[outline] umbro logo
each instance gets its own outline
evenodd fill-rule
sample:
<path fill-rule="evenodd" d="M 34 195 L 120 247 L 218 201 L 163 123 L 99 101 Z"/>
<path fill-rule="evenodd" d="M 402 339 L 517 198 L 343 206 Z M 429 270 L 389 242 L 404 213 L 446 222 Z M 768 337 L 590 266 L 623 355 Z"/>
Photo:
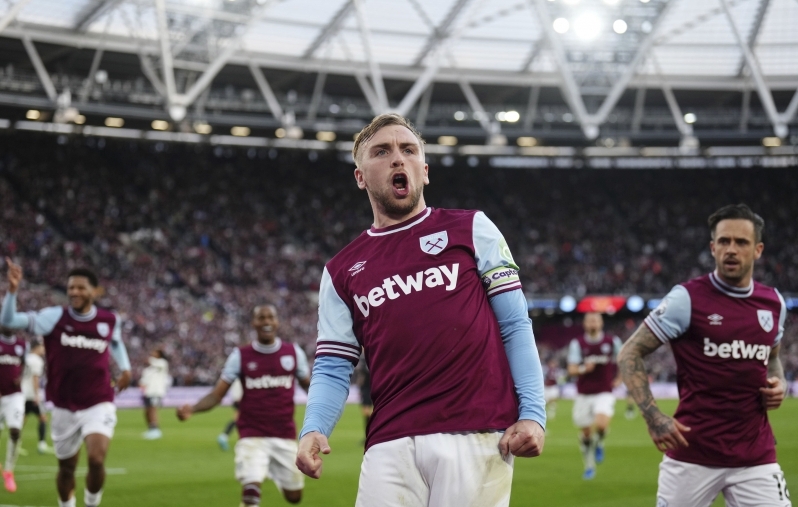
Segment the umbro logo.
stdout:
<path fill-rule="evenodd" d="M 722 323 L 723 316 L 720 315 L 715 313 L 707 317 L 710 322 L 710 325 L 721 325 Z"/>
<path fill-rule="evenodd" d="M 364 270 L 364 267 L 367 261 L 360 261 L 356 263 L 348 270 L 351 272 L 351 276 L 355 276 L 355 275 Z"/>

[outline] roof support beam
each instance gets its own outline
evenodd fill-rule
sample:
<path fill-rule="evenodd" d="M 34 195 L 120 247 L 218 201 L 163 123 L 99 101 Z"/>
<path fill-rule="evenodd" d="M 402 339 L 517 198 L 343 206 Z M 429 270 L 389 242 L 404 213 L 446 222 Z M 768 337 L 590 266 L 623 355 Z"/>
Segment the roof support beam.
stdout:
<path fill-rule="evenodd" d="M 426 90 L 422 96 L 420 101 L 416 119 L 416 128 L 421 131 L 425 125 L 428 113 L 433 91 L 434 83 L 430 83 Z"/>
<path fill-rule="evenodd" d="M 57 96 L 56 90 L 51 78 L 42 61 L 33 43 L 29 37 L 25 36 L 22 39 L 23 44 L 39 78 L 49 99 L 54 103 L 56 102 Z"/>
<path fill-rule="evenodd" d="M 760 0 L 754 23 L 748 38 L 748 46 L 753 51 L 766 13 L 770 4 L 770 0 Z M 737 76 L 743 76 L 743 73 L 746 62 L 744 56 L 738 66 Z"/>
<path fill-rule="evenodd" d="M 437 46 L 450 37 L 450 32 L 455 22 L 471 0 L 457 0 L 451 8 L 442 22 L 438 26 L 434 28 L 421 50 L 414 60 L 413 66 L 421 65 L 424 60 Z"/>
<path fill-rule="evenodd" d="M 9 24 L 15 20 L 19 13 L 31 0 L 18 0 L 6 13 L 0 21 L 0 32 L 2 32 Z"/>
<path fill-rule="evenodd" d="M 175 103 L 177 95 L 174 76 L 173 63 L 173 59 L 166 15 L 165 0 L 155 0 L 158 32 L 161 51 L 162 74 L 165 85 L 167 101 L 171 104 Z"/>
<path fill-rule="evenodd" d="M 371 34 L 363 4 L 363 0 L 353 0 L 361 35 L 362 42 L 370 70 L 372 84 L 380 110 L 379 114 L 388 110 L 389 106 L 386 92 L 380 68 L 373 52 Z"/>
<path fill-rule="evenodd" d="M 314 86 L 314 88 L 310 104 L 308 110 L 308 114 L 307 119 L 312 122 L 316 120 L 317 113 L 322 99 L 324 87 L 325 86 L 327 74 L 323 71 L 318 73 Z"/>
<path fill-rule="evenodd" d="M 142 71 L 145 76 L 150 82 L 154 89 L 163 97 L 168 100 L 167 89 L 159 77 L 152 63 L 147 55 L 140 53 L 139 56 Z"/>
<path fill-rule="evenodd" d="M 640 132 L 640 131 L 645 108 L 646 87 L 641 87 L 636 90 L 635 101 L 631 126 L 632 133 L 636 134 Z"/>
<path fill-rule="evenodd" d="M 798 112 L 798 91 L 797 89 L 783 115 L 782 114 L 785 124 L 792 122 Z"/>
<path fill-rule="evenodd" d="M 79 100 L 80 103 L 85 103 L 88 99 L 89 95 L 91 92 L 95 81 L 95 77 L 104 51 L 102 48 L 98 48 L 95 52 L 90 69 L 86 82 L 80 93 Z"/>
<path fill-rule="evenodd" d="M 284 112 L 267 80 L 258 66 L 253 63 L 250 63 L 249 68 L 257 84 L 273 115 L 282 122 L 284 118 Z"/>
<path fill-rule="evenodd" d="M 740 118 L 739 131 L 743 133 L 747 132 L 748 128 L 748 124 L 750 117 L 750 102 L 751 92 L 748 88 L 743 92 Z"/>
<path fill-rule="evenodd" d="M 527 131 L 531 130 L 535 120 L 537 113 L 540 91 L 540 86 L 531 86 L 528 101 L 523 123 L 523 129 Z"/>
<path fill-rule="evenodd" d="M 775 134 L 779 137 L 786 137 L 788 130 L 787 125 L 783 117 L 778 113 L 771 93 L 766 84 L 757 59 L 749 46 L 742 36 L 733 17 L 728 4 L 728 0 L 720 0 L 721 4 L 738 45 L 742 51 L 747 65 L 750 70 L 756 84 L 758 94 L 761 102 L 774 129 Z"/>
<path fill-rule="evenodd" d="M 121 0 L 104 0 L 93 7 L 86 12 L 85 15 L 76 22 L 73 29 L 79 32 L 86 32 L 91 25 L 93 23 L 102 16 L 110 12 L 119 4 Z"/>
<path fill-rule="evenodd" d="M 500 126 L 498 123 L 490 121 L 488 114 L 479 100 L 470 84 L 466 80 L 461 80 L 459 83 L 461 89 L 469 105 L 474 112 L 477 113 L 479 123 L 486 132 L 490 135 L 500 134 Z"/>
<path fill-rule="evenodd" d="M 372 110 L 373 114 L 378 115 L 382 113 L 379 101 L 376 94 L 366 78 L 364 72 L 355 72 L 355 78 Z"/>
<path fill-rule="evenodd" d="M 344 23 L 351 14 L 354 8 L 354 0 L 348 0 L 339 10 L 330 21 L 320 32 L 316 38 L 308 47 L 303 54 L 302 59 L 310 59 L 318 49 L 325 43 L 333 38 L 340 30 Z"/>
<path fill-rule="evenodd" d="M 545 39 L 541 39 L 534 42 L 529 54 L 521 66 L 519 70 L 521 72 L 527 72 L 544 47 L 546 41 Z"/>

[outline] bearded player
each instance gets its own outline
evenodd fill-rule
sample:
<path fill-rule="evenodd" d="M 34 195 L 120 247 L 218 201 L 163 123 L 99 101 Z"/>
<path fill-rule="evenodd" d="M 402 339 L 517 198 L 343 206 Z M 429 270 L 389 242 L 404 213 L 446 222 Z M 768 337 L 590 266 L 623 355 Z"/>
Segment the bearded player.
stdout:
<path fill-rule="evenodd" d="M 356 506 L 507 506 L 509 502 L 514 456 L 539 456 L 544 444 L 545 409 L 542 372 L 518 272 L 506 242 L 495 225 L 480 211 L 434 209 L 426 206 L 422 190 L 429 181 L 422 137 L 403 117 L 393 114 L 379 115 L 358 134 L 353 150 L 357 186 L 367 192 L 375 218 L 372 226 L 341 251 L 325 266 L 320 287 L 319 320 L 316 359 L 297 462 L 302 472 L 317 479 L 322 473 L 321 454 L 330 453 L 328 438 L 344 406 L 350 379 L 362 349 L 371 375 L 374 410 L 369 422 Z"/>
<path fill-rule="evenodd" d="M 778 408 L 784 400 L 786 381 L 778 355 L 786 317 L 786 304 L 778 290 L 753 281 L 753 266 L 763 253 L 762 233 L 765 221 L 741 203 L 723 207 L 709 217 L 710 249 L 717 265 L 714 272 L 675 286 L 624 346 L 618 359 L 624 382 L 638 405 L 657 448 L 665 453 L 660 469 L 656 505 L 671 507 L 708 507 L 721 492 L 727 505 L 735 507 L 787 507 L 791 505 L 784 475 L 776 459 L 775 440 L 766 411 Z M 676 362 L 680 401 L 674 417 L 669 417 L 660 411 L 651 392 L 643 358 L 665 343 L 670 343 Z"/>
<path fill-rule="evenodd" d="M 615 399 L 612 389 L 621 382 L 617 377 L 616 358 L 623 344 L 619 337 L 603 333 L 603 318 L 600 313 L 590 312 L 584 315 L 583 324 L 584 334 L 572 340 L 569 346 L 568 359 L 568 374 L 576 378 L 577 395 L 574 402 L 572 415 L 574 423 L 580 430 L 579 444 L 584 466 L 583 479 L 589 480 L 595 477 L 595 467 L 604 461 L 604 440 L 614 413 Z"/>
<path fill-rule="evenodd" d="M 46 397 L 54 406 L 52 417 L 52 438 L 59 467 L 56 481 L 60 507 L 75 507 L 75 472 L 82 443 L 86 444 L 88 463 L 84 501 L 87 507 L 98 507 L 102 498 L 105 475 L 104 463 L 116 423 L 115 391 L 111 381 L 109 360 L 112 356 L 122 373 L 116 382 L 116 388 L 120 391 L 128 387 L 131 378 L 130 363 L 121 335 L 121 321 L 115 313 L 95 306 L 94 301 L 97 294 L 98 278 L 92 271 L 84 268 L 75 268 L 68 273 L 67 290 L 69 305 L 65 307 L 49 307 L 36 312 L 16 313 L 16 294 L 23 276 L 21 267 L 7 258 L 9 288 L 0 311 L 0 325 L 15 329 L 28 329 L 31 333 L 43 336 L 46 353 L 47 375 Z"/>
<path fill-rule="evenodd" d="M 14 469 L 19 454 L 21 429 L 24 421 L 25 399 L 24 395 L 21 391 L 21 381 L 27 347 L 25 342 L 13 334 L 12 330 L 4 327 L 0 327 L 0 429 L 5 425 L 9 430 L 9 436 L 6 449 L 6 458 L 2 473 L 5 489 L 10 492 L 15 492 L 17 488 L 14 475 Z"/>
<path fill-rule="evenodd" d="M 219 405 L 235 380 L 240 378 L 243 394 L 239 406 L 237 425 L 240 438 L 235 447 L 235 463 L 236 477 L 242 486 L 242 505 L 249 507 L 259 506 L 261 497 L 261 484 L 267 477 L 273 481 L 288 502 L 295 504 L 301 501 L 304 484 L 304 479 L 294 463 L 297 448 L 294 415 L 295 379 L 304 390 L 309 386 L 309 369 L 306 355 L 298 345 L 282 341 L 276 335 L 279 324 L 276 308 L 271 305 L 260 305 L 253 310 L 251 325 L 257 333 L 257 340 L 249 345 L 237 348 L 228 357 L 219 380 L 213 390 L 194 405 L 184 405 L 177 410 L 177 417 L 182 421 L 189 419 L 193 413 L 207 411 Z"/>

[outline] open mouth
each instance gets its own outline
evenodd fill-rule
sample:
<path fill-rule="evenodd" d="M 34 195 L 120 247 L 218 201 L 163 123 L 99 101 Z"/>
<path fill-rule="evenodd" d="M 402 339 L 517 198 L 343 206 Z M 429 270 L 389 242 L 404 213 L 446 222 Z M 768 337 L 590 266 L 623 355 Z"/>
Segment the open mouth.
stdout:
<path fill-rule="evenodd" d="M 402 173 L 398 173 L 393 176 L 392 183 L 394 190 L 395 196 L 404 196 L 408 194 L 408 182 L 407 175 Z"/>

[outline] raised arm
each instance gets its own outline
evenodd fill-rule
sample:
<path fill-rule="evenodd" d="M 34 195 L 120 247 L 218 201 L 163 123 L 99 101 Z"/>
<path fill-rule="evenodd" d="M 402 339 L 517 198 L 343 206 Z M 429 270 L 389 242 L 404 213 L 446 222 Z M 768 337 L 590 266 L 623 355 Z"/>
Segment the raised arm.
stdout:
<path fill-rule="evenodd" d="M 4 298 L 0 312 L 0 325 L 12 329 L 25 329 L 29 327 L 30 321 L 28 314 L 16 312 L 16 294 L 23 277 L 21 266 L 15 263 L 8 257 L 6 257 L 6 262 L 8 266 L 7 277 L 9 285 L 8 291 Z"/>
<path fill-rule="evenodd" d="M 620 373 L 629 393 L 637 404 L 647 424 L 649 433 L 656 447 L 661 451 L 689 445 L 681 432 L 690 431 L 690 429 L 671 417 L 661 412 L 652 394 L 644 361 L 645 357 L 653 352 L 663 344 L 643 323 L 621 349 L 618 359 Z"/>
<path fill-rule="evenodd" d="M 182 406 L 177 409 L 177 416 L 179 420 L 184 421 L 188 420 L 194 413 L 208 411 L 219 405 L 232 384 L 221 378 L 217 383 L 213 389 L 205 396 L 193 405 L 187 404 Z"/>

